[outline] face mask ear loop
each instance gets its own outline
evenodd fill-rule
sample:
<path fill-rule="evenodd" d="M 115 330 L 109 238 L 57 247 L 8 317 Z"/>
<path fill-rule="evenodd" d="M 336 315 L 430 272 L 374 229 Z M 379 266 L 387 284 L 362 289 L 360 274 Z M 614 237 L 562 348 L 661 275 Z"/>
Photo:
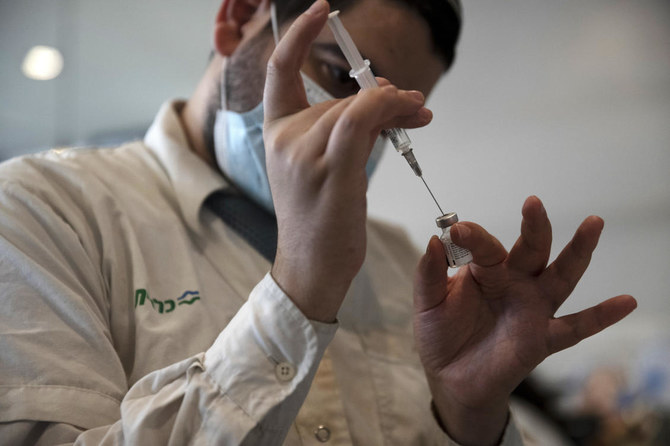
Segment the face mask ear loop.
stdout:
<path fill-rule="evenodd" d="M 220 93 L 221 109 L 227 109 L 225 90 L 224 78 L 225 62 L 225 57 L 221 64 L 220 77 Z"/>
<path fill-rule="evenodd" d="M 275 2 L 271 2 L 270 7 L 271 22 L 275 46 L 278 44 L 279 40 L 278 26 L 277 17 L 276 6 Z"/>

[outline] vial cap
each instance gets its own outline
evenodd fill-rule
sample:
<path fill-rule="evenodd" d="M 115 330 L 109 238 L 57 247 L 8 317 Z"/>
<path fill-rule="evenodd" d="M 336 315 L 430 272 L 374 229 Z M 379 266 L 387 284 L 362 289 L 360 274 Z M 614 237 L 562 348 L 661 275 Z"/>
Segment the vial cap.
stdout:
<path fill-rule="evenodd" d="M 445 228 L 450 226 L 458 222 L 458 217 L 456 213 L 452 212 L 445 214 L 437 218 L 436 217 L 436 222 L 437 226 L 441 228 Z"/>

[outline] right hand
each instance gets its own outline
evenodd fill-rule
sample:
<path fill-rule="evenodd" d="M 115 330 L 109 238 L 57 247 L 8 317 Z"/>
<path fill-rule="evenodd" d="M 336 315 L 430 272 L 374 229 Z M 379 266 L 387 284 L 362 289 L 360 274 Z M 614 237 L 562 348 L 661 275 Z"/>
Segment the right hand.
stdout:
<path fill-rule="evenodd" d="M 309 319 L 326 322 L 334 320 L 351 282 L 363 263 L 366 247 L 366 198 L 367 182 L 365 166 L 374 142 L 382 129 L 394 127 L 414 128 L 429 124 L 433 114 L 423 107 L 424 98 L 421 92 L 400 90 L 391 85 L 363 91 L 344 99 L 328 101 L 311 107 L 307 101 L 300 71 L 312 42 L 326 23 L 329 7 L 325 0 L 317 0 L 306 12 L 299 16 L 279 43 L 269 60 L 264 95 L 264 137 L 268 175 L 274 202 L 278 226 L 278 247 L 271 273 L 278 284 Z"/>
<path fill-rule="evenodd" d="M 448 277 L 444 248 L 437 237 L 432 238 L 417 270 L 415 285 L 415 339 L 437 410 L 446 429 L 454 440 L 462 444 L 498 444 L 507 419 L 509 397 L 516 386 L 539 364 L 548 356 L 572 346 L 622 319 L 637 306 L 635 299 L 628 295 L 620 295 L 573 314 L 556 317 L 556 313 L 573 291 L 589 264 L 603 228 L 603 220 L 594 216 L 587 218 L 579 227 L 574 236 L 553 262 L 549 264 L 552 241 L 551 224 L 543 205 L 537 197 L 528 197 L 522 209 L 521 235 L 509 253 L 498 240 L 480 226 L 470 222 L 459 222 L 449 230 L 455 244 L 471 251 L 474 261 Z"/>

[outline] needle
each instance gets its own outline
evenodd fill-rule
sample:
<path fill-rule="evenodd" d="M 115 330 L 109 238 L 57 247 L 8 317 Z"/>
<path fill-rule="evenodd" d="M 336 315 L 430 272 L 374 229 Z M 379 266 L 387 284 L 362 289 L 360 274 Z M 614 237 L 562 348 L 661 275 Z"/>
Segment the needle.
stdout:
<path fill-rule="evenodd" d="M 378 88 L 378 83 L 370 68 L 370 62 L 363 59 L 351 37 L 344 27 L 339 17 L 339 11 L 335 10 L 330 13 L 328 19 L 328 24 L 332 32 L 339 47 L 352 69 L 349 74 L 351 77 L 355 78 L 361 89 Z M 385 129 L 385 134 L 391 141 L 395 149 L 406 159 L 416 176 L 420 177 L 437 206 L 443 216 L 444 214 L 435 197 L 423 177 L 421 169 L 413 153 L 411 146 L 411 142 L 405 130 L 401 128 Z"/>
<path fill-rule="evenodd" d="M 441 215 L 445 215 L 443 211 L 431 190 L 422 175 L 421 177 L 420 177 L 427 189 L 432 198 L 440 211 Z"/>

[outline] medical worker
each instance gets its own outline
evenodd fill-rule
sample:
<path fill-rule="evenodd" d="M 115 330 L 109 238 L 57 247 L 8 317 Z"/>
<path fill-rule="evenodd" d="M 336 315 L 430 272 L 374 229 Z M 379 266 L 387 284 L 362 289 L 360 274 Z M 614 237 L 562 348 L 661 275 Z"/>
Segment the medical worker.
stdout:
<path fill-rule="evenodd" d="M 471 251 L 475 261 L 448 278 L 443 246 L 435 237 L 420 256 L 400 229 L 366 217 L 366 187 L 381 148 L 380 130 L 393 127 L 417 128 L 433 119 L 423 100 L 452 64 L 462 11 L 457 0 L 401 0 L 277 1 L 277 44 L 273 36 L 269 0 L 223 0 L 214 25 L 212 60 L 190 100 L 165 103 L 144 139 L 111 149 L 57 150 L 7 161 L 0 168 L 0 444 L 265 445 L 470 445 L 521 444 L 520 434 L 509 411 L 510 393 L 544 357 L 573 345 L 623 318 L 637 305 L 631 296 L 618 296 L 577 314 L 553 318 L 587 267 L 604 223 L 597 217 L 588 217 L 555 261 L 548 265 L 552 229 L 540 199 L 531 196 L 522 206 L 521 236 L 509 252 L 479 225 L 463 221 L 450 230 L 455 242 Z M 347 75 L 348 67 L 325 24 L 330 8 L 341 10 L 342 21 L 381 79 L 382 87 L 356 94 L 357 86 Z"/>

